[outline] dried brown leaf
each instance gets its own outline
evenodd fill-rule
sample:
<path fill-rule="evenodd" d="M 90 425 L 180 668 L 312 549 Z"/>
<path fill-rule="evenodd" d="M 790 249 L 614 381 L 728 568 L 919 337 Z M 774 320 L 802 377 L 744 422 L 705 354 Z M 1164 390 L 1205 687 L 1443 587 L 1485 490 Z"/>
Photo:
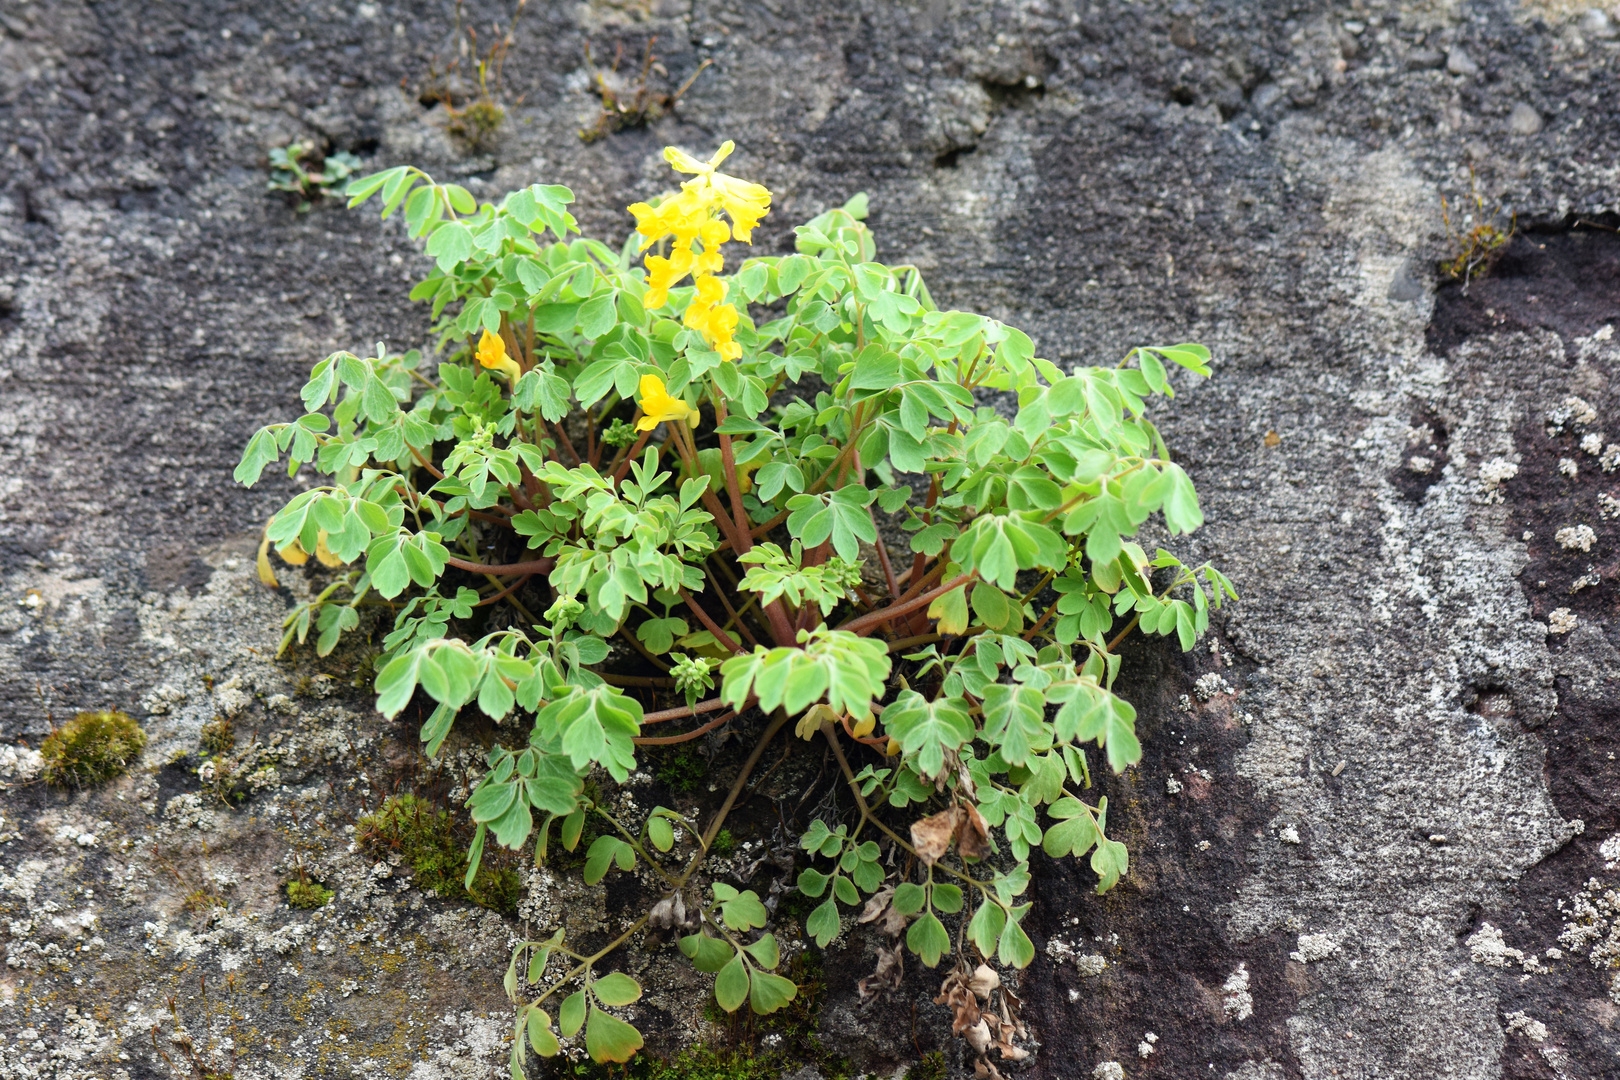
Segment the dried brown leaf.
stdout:
<path fill-rule="evenodd" d="M 957 829 L 959 810 L 955 807 L 913 822 L 910 828 L 912 844 L 921 860 L 930 867 L 946 852 Z"/>
<path fill-rule="evenodd" d="M 956 832 L 956 836 L 959 852 L 964 858 L 983 859 L 989 852 L 988 830 L 985 821 L 972 803 L 964 803 L 959 808 L 959 822 Z"/>
<path fill-rule="evenodd" d="M 987 1001 L 992 991 L 1001 986 L 1000 976 L 986 964 L 980 964 L 973 973 L 968 982 L 969 987 L 978 999 Z"/>
<path fill-rule="evenodd" d="M 890 884 L 882 887 L 867 900 L 856 922 L 862 924 L 870 923 L 881 917 L 889 907 L 894 891 L 894 886 Z"/>
<path fill-rule="evenodd" d="M 896 941 L 890 948 L 878 948 L 878 960 L 873 974 L 860 980 L 857 987 L 861 1000 L 865 1001 L 899 987 L 903 977 L 903 960 L 902 945 Z"/>

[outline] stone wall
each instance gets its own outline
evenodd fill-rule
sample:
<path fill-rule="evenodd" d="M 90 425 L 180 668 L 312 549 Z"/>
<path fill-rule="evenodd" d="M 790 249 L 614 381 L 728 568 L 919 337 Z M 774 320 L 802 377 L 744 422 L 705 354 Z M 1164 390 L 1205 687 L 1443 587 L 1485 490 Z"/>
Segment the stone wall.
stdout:
<path fill-rule="evenodd" d="M 281 617 L 307 581 L 270 593 L 252 574 L 257 532 L 292 482 L 239 489 L 229 475 L 248 433 L 290 413 L 309 364 L 336 348 L 424 344 L 427 315 L 403 296 L 421 262 L 398 224 L 325 204 L 304 215 L 265 190 L 267 150 L 305 136 L 379 166 L 413 162 L 486 198 L 537 180 L 570 185 L 588 230 L 622 237 L 626 203 L 667 185 L 659 148 L 737 140 L 736 169 L 778 193 L 758 249 L 784 251 L 794 224 L 865 189 L 883 257 L 921 265 L 937 299 L 1022 325 L 1055 362 L 1110 362 L 1135 343 L 1198 340 L 1215 350 L 1217 377 L 1182 381 L 1161 425 L 1203 493 L 1209 523 L 1182 554 L 1219 560 L 1245 596 L 1194 655 L 1134 645 L 1126 689 L 1141 711 L 1146 758 L 1106 787 L 1132 851 L 1132 875 L 1103 899 L 1079 864 L 1038 861 L 1032 934 L 1042 953 L 1020 984 L 1040 1044 L 1029 1077 L 1603 1077 L 1620 1070 L 1616 800 L 1620 707 L 1620 342 L 1620 152 L 1615 17 L 1568 1 L 1018 3 L 631 0 L 529 5 L 505 73 L 509 121 L 485 151 L 453 140 L 420 84 L 453 47 L 451 3 L 0 2 L 0 17 L 0 781 L 1 1074 L 20 1077 L 183 1077 L 229 1066 L 237 1077 L 487 1076 L 504 1067 L 503 959 L 515 935 L 563 922 L 586 934 L 618 919 L 601 898 L 534 870 L 511 917 L 426 896 L 353 832 L 356 818 L 420 772 L 413 725 L 374 714 L 351 657 L 275 659 Z M 863 1008 L 853 990 L 875 944 L 852 930 L 829 952 L 822 1041 L 884 1076 L 948 1042 L 931 972 L 912 970 L 893 999 Z M 140 769 L 104 789 L 69 795 L 30 781 L 30 746 L 77 708 L 126 707 L 153 735 Z M 584 48 L 634 69 L 653 35 L 666 89 L 712 59 L 671 118 L 584 143 L 599 112 Z M 1449 249 L 1440 203 L 1469 210 L 1471 177 L 1486 206 L 1516 211 L 1518 233 L 1494 274 L 1461 290 L 1433 269 Z M 261 783 L 238 805 L 216 799 L 195 769 L 200 726 L 230 716 Z M 700 982 L 664 957 L 634 960 L 652 987 L 643 1018 L 669 1033 L 701 1027 Z M 280 886 L 301 867 L 338 890 L 316 914 L 289 910 Z M 431 777 L 451 794 L 477 759 L 468 742 Z M 474 3 L 468 18 L 482 29 L 507 9 Z M 196 1067 L 173 1035 L 190 1030 Z"/>

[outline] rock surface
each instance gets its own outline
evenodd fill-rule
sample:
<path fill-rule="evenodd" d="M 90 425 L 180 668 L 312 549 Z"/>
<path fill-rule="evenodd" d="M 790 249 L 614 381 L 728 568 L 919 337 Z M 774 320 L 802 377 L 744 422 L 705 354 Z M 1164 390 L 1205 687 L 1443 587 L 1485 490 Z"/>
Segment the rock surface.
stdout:
<path fill-rule="evenodd" d="M 264 189 L 267 150 L 307 136 L 377 167 L 412 162 L 488 197 L 536 180 L 569 184 L 590 230 L 622 236 L 627 202 L 665 186 L 659 148 L 738 140 L 737 169 L 779 193 L 760 248 L 781 250 L 795 222 L 866 189 L 883 255 L 923 266 L 937 298 L 1024 326 L 1055 362 L 1106 362 L 1138 342 L 1202 340 L 1216 352 L 1217 378 L 1186 382 L 1160 424 L 1203 493 L 1209 524 L 1181 554 L 1217 560 L 1245 593 L 1206 647 L 1186 658 L 1134 645 L 1125 689 L 1141 710 L 1145 761 L 1105 786 L 1133 852 L 1130 878 L 1102 899 L 1078 863 L 1039 863 L 1032 933 L 1042 953 L 1018 984 L 1041 1047 L 1024 1070 L 1031 1077 L 1304 1077 L 1601 1077 L 1620 1069 L 1620 878 L 1615 751 L 1620 748 L 1620 264 L 1615 20 L 1561 0 L 1376 3 L 807 3 L 665 0 L 530 5 L 505 71 L 510 119 L 487 152 L 459 145 L 415 90 L 453 46 L 448 4 L 209 4 L 0 2 L 0 453 L 0 915 L 0 1074 L 19 1077 L 164 1077 L 232 1067 L 237 1077 L 488 1076 L 505 1065 L 501 963 L 516 936 L 566 921 L 587 933 L 620 917 L 596 896 L 535 871 L 514 917 L 424 896 L 352 829 L 397 784 L 414 779 L 414 728 L 371 713 L 352 657 L 275 659 L 280 620 L 306 583 L 270 593 L 252 575 L 256 530 L 293 486 L 235 487 L 229 472 L 253 427 L 289 415 L 308 365 L 334 348 L 422 344 L 427 318 L 402 295 L 420 263 L 399 226 L 326 205 L 302 215 Z M 863 1009 L 852 982 L 872 966 L 875 942 L 851 931 L 829 953 L 821 1032 L 830 1048 L 886 1075 L 947 1042 L 934 974 L 911 969 L 891 1000 Z M 30 755 L 54 719 L 105 705 L 129 709 L 152 735 L 141 768 L 105 788 L 68 795 L 29 781 Z M 638 56 L 651 35 L 672 87 L 712 58 L 673 118 L 583 144 L 597 109 L 584 54 Z M 1436 279 L 1449 247 L 1441 196 L 1459 232 L 1472 228 L 1471 174 L 1487 214 L 1502 202 L 1520 229 L 1493 271 L 1462 288 Z M 247 797 L 221 801 L 197 773 L 200 727 L 223 716 L 235 723 Z M 666 1032 L 701 1027 L 700 983 L 657 958 L 644 1017 Z M 290 910 L 281 885 L 302 871 L 338 892 L 327 909 Z M 465 750 L 433 777 L 450 793 L 475 759 Z M 1588 550 L 1554 539 L 1584 524 Z M 480 28 L 506 11 L 470 4 Z"/>

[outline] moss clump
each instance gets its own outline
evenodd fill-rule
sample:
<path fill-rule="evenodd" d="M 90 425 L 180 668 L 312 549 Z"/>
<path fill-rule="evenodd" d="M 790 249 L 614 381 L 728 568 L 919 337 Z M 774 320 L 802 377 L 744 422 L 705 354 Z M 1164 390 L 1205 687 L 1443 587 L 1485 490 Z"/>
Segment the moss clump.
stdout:
<path fill-rule="evenodd" d="M 716 857 L 723 857 L 730 854 L 736 848 L 736 840 L 730 830 L 722 828 L 715 836 L 709 848 L 709 855 Z"/>
<path fill-rule="evenodd" d="M 360 832 L 366 843 L 376 849 L 388 849 L 399 852 L 410 866 L 417 886 L 453 900 L 467 899 L 478 905 L 498 911 L 514 910 L 521 892 L 521 881 L 511 866 L 496 866 L 497 855 L 487 847 L 471 889 L 464 886 L 467 857 L 466 847 L 456 838 L 449 813 L 410 793 L 389 797 L 377 811 L 360 819 Z"/>
<path fill-rule="evenodd" d="M 43 775 L 47 782 L 59 786 L 80 787 L 103 782 L 123 773 L 138 756 L 146 743 L 146 735 L 128 715 L 116 711 L 81 712 L 49 736 L 41 747 L 44 763 Z"/>
<path fill-rule="evenodd" d="M 663 752 L 652 765 L 652 771 L 655 778 L 669 787 L 672 792 L 684 794 L 696 791 L 708 774 L 709 766 L 702 754 L 690 744 L 682 744 L 677 750 Z"/>
<path fill-rule="evenodd" d="M 305 909 L 312 909 L 325 906 L 334 897 L 334 892 L 317 883 L 306 880 L 295 879 L 286 883 L 286 891 L 289 905 L 294 908 Z"/>
<path fill-rule="evenodd" d="M 200 745 L 205 751 L 215 754 L 223 754 L 233 750 L 235 743 L 234 725 L 230 719 L 222 717 L 203 726 L 200 733 Z"/>

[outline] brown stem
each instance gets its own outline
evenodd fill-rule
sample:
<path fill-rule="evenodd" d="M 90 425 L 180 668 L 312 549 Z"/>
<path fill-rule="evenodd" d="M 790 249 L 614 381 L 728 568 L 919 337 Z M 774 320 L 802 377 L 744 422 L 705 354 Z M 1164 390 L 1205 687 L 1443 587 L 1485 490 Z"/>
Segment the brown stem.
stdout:
<path fill-rule="evenodd" d="M 407 443 L 407 447 L 420 465 L 424 468 L 437 479 L 444 479 L 444 473 L 438 469 L 425 457 L 421 451 Z"/>
<path fill-rule="evenodd" d="M 447 564 L 476 573 L 502 575 L 502 576 L 544 574 L 549 573 L 555 564 L 555 557 L 548 557 L 508 564 L 484 564 L 449 556 L 446 560 Z"/>
<path fill-rule="evenodd" d="M 714 698 L 688 706 L 673 708 L 645 714 L 642 721 L 643 725 L 690 717 L 709 712 L 726 707 L 727 703 L 724 699 Z M 745 709 L 748 703 L 744 703 Z"/>
<path fill-rule="evenodd" d="M 533 575 L 529 574 L 519 578 L 501 591 L 487 598 L 478 601 L 474 606 L 484 606 L 495 603 L 511 594 L 530 580 Z"/>
<path fill-rule="evenodd" d="M 675 684 L 673 679 L 666 677 L 638 676 L 629 676 L 607 673 L 597 673 L 600 678 L 610 685 L 626 687 L 672 688 Z"/>
<path fill-rule="evenodd" d="M 728 615 L 728 626 L 735 625 L 738 631 L 751 647 L 758 647 L 759 643 L 733 606 L 712 572 L 705 567 L 710 584 L 714 586 L 715 594 L 722 604 Z"/>
<path fill-rule="evenodd" d="M 751 754 L 743 766 L 727 797 L 706 831 L 703 840 L 703 848 L 707 850 L 746 782 L 770 741 L 790 719 L 785 711 L 778 709 L 774 720 L 762 735 Z"/>
<path fill-rule="evenodd" d="M 551 425 L 557 436 L 560 444 L 572 458 L 576 466 L 582 465 L 583 461 L 563 429 L 560 422 Z"/>
<path fill-rule="evenodd" d="M 861 633 L 900 616 L 925 607 L 935 599 L 963 586 L 977 577 L 977 571 L 967 574 L 963 574 L 944 585 L 902 603 L 897 603 L 875 612 L 845 622 L 838 629 L 854 633 Z"/>
<path fill-rule="evenodd" d="M 657 745 L 672 745 L 693 740 L 731 721 L 739 714 L 733 710 L 697 728 L 679 735 L 663 737 L 637 737 L 632 739 L 633 744 L 640 746 Z"/>
<path fill-rule="evenodd" d="M 709 631 L 714 635 L 718 642 L 734 654 L 741 655 L 744 651 L 740 645 L 726 633 L 690 595 L 683 588 L 678 592 L 688 606 Z"/>
<path fill-rule="evenodd" d="M 627 448 L 621 447 L 609 467 L 612 474 L 612 479 L 615 486 L 621 481 L 628 471 L 631 463 L 647 442 L 651 434 L 651 430 L 641 432 L 633 446 Z"/>
<path fill-rule="evenodd" d="M 899 599 L 899 589 L 890 559 L 881 535 L 879 535 L 875 544 L 891 601 Z"/>

